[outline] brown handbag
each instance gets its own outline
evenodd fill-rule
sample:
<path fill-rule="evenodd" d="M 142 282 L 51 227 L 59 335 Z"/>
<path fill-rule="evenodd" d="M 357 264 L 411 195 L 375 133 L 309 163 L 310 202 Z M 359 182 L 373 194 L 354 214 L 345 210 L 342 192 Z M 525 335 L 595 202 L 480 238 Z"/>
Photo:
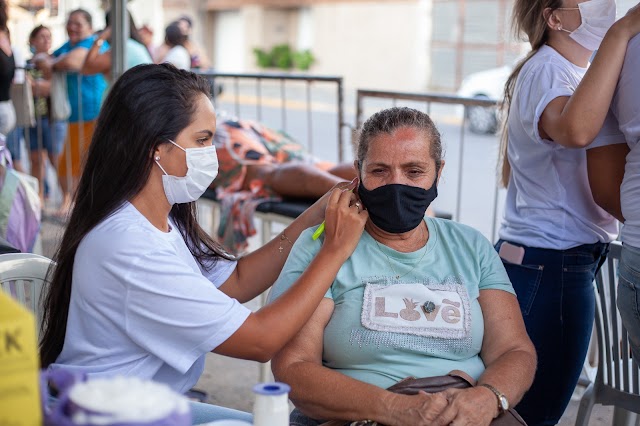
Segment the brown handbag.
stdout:
<path fill-rule="evenodd" d="M 463 389 L 472 387 L 471 381 L 472 379 L 465 374 L 457 375 L 455 372 L 448 375 L 431 377 L 419 378 L 408 377 L 386 389 L 392 392 L 407 395 L 413 395 L 417 394 L 421 391 L 428 393 L 438 393 L 450 388 Z M 526 426 L 526 423 L 513 408 L 511 408 L 500 415 L 491 422 L 491 426 Z M 367 425 L 372 426 L 383 426 L 378 423 L 369 421 L 358 421 L 354 422 L 341 420 L 335 420 L 323 423 L 319 426 L 363 426 Z"/>

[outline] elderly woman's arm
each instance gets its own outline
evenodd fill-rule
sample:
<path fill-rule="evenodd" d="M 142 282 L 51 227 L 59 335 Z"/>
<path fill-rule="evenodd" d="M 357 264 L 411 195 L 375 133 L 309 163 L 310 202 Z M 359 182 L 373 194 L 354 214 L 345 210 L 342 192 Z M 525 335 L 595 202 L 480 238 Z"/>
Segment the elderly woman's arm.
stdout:
<path fill-rule="evenodd" d="M 394 394 L 378 387 L 357 380 L 325 367 L 322 364 L 323 338 L 324 330 L 331 317 L 334 305 L 332 300 L 325 298 L 304 328 L 272 360 L 272 369 L 277 380 L 290 384 L 292 389 L 290 397 L 298 409 L 311 418 L 331 420 L 333 419 L 356 420 L 370 419 L 388 425 L 410 426 L 430 425 L 447 403 L 445 396 L 423 394 L 412 396 Z"/>
<path fill-rule="evenodd" d="M 487 425 L 498 413 L 498 403 L 496 395 L 481 384 L 489 384 L 504 394 L 512 407 L 518 403 L 531 385 L 534 377 L 536 365 L 536 355 L 535 350 L 527 334 L 517 300 L 515 296 L 502 290 L 486 289 L 481 291 L 478 300 L 482 309 L 484 320 L 484 336 L 481 355 L 486 367 L 485 371 L 478 380 L 478 387 L 461 390 L 450 390 L 443 393 L 449 400 L 449 406 L 441 413 L 435 425 L 462 424 Z"/>

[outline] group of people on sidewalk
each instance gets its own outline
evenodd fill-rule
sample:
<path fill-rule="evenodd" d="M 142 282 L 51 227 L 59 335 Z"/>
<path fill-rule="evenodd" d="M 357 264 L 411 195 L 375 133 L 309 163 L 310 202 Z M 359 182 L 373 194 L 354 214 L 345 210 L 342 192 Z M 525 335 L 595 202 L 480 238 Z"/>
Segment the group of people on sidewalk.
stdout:
<path fill-rule="evenodd" d="M 199 227 L 195 203 L 217 176 L 220 166 L 213 139 L 218 131 L 207 80 L 169 64 L 133 66 L 112 85 L 99 112 L 65 232 L 54 259 L 46 295 L 40 354 L 43 367 L 85 373 L 91 377 L 131 375 L 162 382 L 183 393 L 192 387 L 201 375 L 207 352 L 263 362 L 271 360 L 274 377 L 291 385 L 292 425 L 364 423 L 394 425 L 488 425 L 514 407 L 529 425 L 557 425 L 578 380 L 588 346 L 595 310 L 593 280 L 623 222 L 618 303 L 636 362 L 640 361 L 640 88 L 640 5 L 617 21 L 615 0 L 514 0 L 514 27 L 527 38 L 533 49 L 514 70 L 505 87 L 506 120 L 503 135 L 503 180 L 507 190 L 505 213 L 496 245 L 466 225 L 426 216 L 445 167 L 441 136 L 428 114 L 409 108 L 392 108 L 376 112 L 360 129 L 352 181 L 338 183 L 267 245 L 238 259 Z M 466 376 L 471 386 L 409 395 L 393 392 L 393 385 L 407 378 L 437 378 L 451 374 Z M 251 420 L 250 414 L 193 402 L 194 424 L 225 418 Z M 269 303 L 254 313 L 241 305 L 274 286 Z"/>
<path fill-rule="evenodd" d="M 106 29 L 95 32 L 91 14 L 81 8 L 70 12 L 66 25 L 68 41 L 55 51 L 51 52 L 52 40 L 50 28 L 40 25 L 36 26 L 29 35 L 29 45 L 33 56 L 26 62 L 16 61 L 6 29 L 7 13 L 6 2 L 2 0 L 3 17 L 5 31 L 0 31 L 0 42 L 5 43 L 2 83 L 6 90 L 0 93 L 0 132 L 7 137 L 6 145 L 12 156 L 15 169 L 23 172 L 28 168 L 23 164 L 21 143 L 23 138 L 27 146 L 30 173 L 40 182 L 39 192 L 42 206 L 49 189 L 46 184 L 46 172 L 47 159 L 56 172 L 62 195 L 62 201 L 55 215 L 64 218 L 70 210 L 72 194 L 75 190 L 81 171 L 81 163 L 92 137 L 97 117 L 107 89 L 111 70 L 111 53 L 109 46 L 111 35 L 110 11 L 106 15 Z M 140 64 L 171 61 L 170 51 L 163 49 L 167 43 L 154 48 L 151 38 L 152 34 L 148 28 L 140 33 L 130 15 L 130 36 L 127 41 L 127 69 Z M 34 117 L 29 126 L 15 126 L 15 112 L 9 96 L 9 87 L 14 80 L 15 67 L 28 69 L 24 83 L 30 86 L 27 92 L 33 95 Z M 188 60 L 187 69 L 208 66 L 208 60 L 199 47 L 191 38 L 192 22 L 189 17 L 183 16 L 173 24 L 179 30 L 182 49 L 188 48 L 187 55 Z M 62 87 L 64 99 L 54 99 L 51 92 Z M 60 112 L 63 104 L 68 104 L 66 111 Z M 55 74 L 60 74 L 63 82 L 56 78 Z M 25 98 L 20 102 L 32 102 Z"/>

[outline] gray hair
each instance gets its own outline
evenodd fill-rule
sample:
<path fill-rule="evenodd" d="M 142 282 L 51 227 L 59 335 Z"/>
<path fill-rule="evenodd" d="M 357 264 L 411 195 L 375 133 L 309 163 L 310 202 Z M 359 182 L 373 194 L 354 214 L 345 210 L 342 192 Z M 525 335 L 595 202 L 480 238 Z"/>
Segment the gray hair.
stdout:
<path fill-rule="evenodd" d="M 368 152 L 370 141 L 375 137 L 383 133 L 389 134 L 398 129 L 404 127 L 413 128 L 424 133 L 430 142 L 430 155 L 435 160 L 438 170 L 442 163 L 443 151 L 440 133 L 431 119 L 429 115 L 418 110 L 406 107 L 394 107 L 377 112 L 365 122 L 360 131 L 358 137 L 357 154 L 358 168 L 361 169 L 365 158 Z"/>

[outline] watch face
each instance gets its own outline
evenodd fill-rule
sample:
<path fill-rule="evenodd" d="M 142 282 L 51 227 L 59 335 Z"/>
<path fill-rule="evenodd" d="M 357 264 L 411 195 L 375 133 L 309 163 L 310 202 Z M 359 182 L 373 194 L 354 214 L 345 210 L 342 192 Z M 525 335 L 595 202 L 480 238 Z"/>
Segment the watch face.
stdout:
<path fill-rule="evenodd" d="M 499 399 L 502 410 L 508 410 L 509 408 L 509 404 L 507 398 L 503 396 L 500 396 Z"/>

